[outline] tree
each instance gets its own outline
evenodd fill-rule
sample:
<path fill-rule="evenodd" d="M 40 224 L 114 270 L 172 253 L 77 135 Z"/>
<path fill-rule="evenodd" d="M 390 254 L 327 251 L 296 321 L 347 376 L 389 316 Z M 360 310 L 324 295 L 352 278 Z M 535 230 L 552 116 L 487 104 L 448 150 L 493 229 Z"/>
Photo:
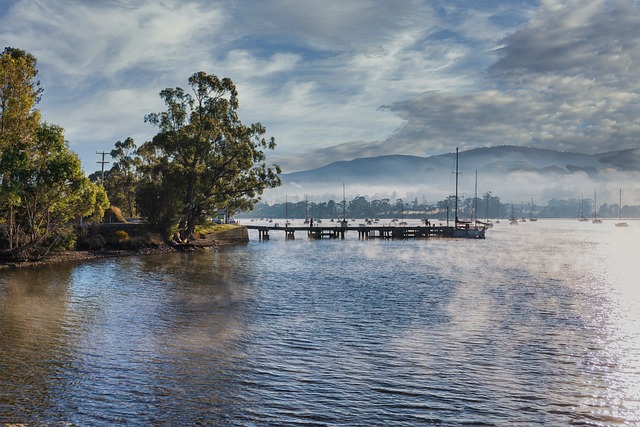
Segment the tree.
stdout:
<path fill-rule="evenodd" d="M 6 48 L 0 57 L 0 221 L 6 224 L 3 228 L 4 234 L 0 236 L 0 255 L 16 258 L 31 258 L 43 255 L 56 246 L 67 246 L 73 239 L 70 220 L 95 214 L 100 217 L 108 203 L 106 195 L 102 189 L 90 183 L 83 173 L 78 157 L 69 150 L 61 127 L 40 122 L 40 112 L 35 107 L 39 101 L 42 90 L 34 77 L 38 74 L 35 57 L 19 49 Z"/>
<path fill-rule="evenodd" d="M 276 148 L 275 139 L 264 139 L 265 129 L 259 122 L 247 126 L 241 123 L 237 111 L 239 105 L 235 86 L 229 78 L 220 79 L 214 75 L 198 72 L 187 79 L 193 94 L 186 93 L 182 88 L 167 88 L 159 93 L 167 107 L 167 111 L 146 115 L 145 120 L 159 128 L 159 133 L 141 147 L 145 162 L 143 169 L 150 175 L 141 186 L 148 192 L 145 197 L 139 199 L 140 209 L 148 213 L 162 201 L 163 211 L 161 216 L 153 219 L 177 226 L 180 240 L 187 240 L 206 213 L 211 213 L 218 208 L 226 208 L 229 213 L 252 209 L 265 189 L 280 186 L 280 169 L 277 165 L 267 166 L 264 150 Z"/>
<path fill-rule="evenodd" d="M 122 141 L 117 141 L 113 150 L 109 153 L 114 160 L 113 165 L 105 175 L 104 187 L 112 204 L 123 209 L 127 216 L 132 217 L 137 213 L 135 204 L 138 180 L 137 168 L 141 163 L 140 158 L 136 156 L 136 145 L 133 138 L 129 137 Z"/>
<path fill-rule="evenodd" d="M 105 191 L 84 176 L 78 156 L 69 150 L 61 127 L 44 123 L 40 125 L 33 141 L 16 143 L 4 149 L 1 155 L 0 174 L 11 176 L 11 180 L 3 183 L 3 192 L 11 197 L 15 219 L 9 223 L 8 246 L 5 250 L 5 254 L 13 258 L 32 258 L 44 255 L 52 248 L 73 240 L 72 220 L 94 215 L 100 219 L 109 204 Z"/>
<path fill-rule="evenodd" d="M 40 118 L 40 113 L 34 106 L 39 102 L 42 89 L 39 82 L 34 80 L 38 72 L 36 65 L 37 61 L 34 56 L 18 49 L 7 47 L 0 56 L 0 149 L 18 141 L 30 141 L 36 132 Z"/>
<path fill-rule="evenodd" d="M 356 217 L 363 218 L 370 216 L 370 204 L 364 196 L 358 196 L 350 202 L 348 208 L 352 215 Z"/>
<path fill-rule="evenodd" d="M 34 80 L 38 72 L 36 66 L 36 58 L 22 50 L 6 47 L 0 58 L 0 152 L 10 148 L 16 144 L 32 141 L 36 132 L 40 117 L 39 111 L 34 107 L 40 100 L 41 89 L 38 82 Z M 0 155 L 0 168 L 5 170 L 0 175 L 0 222 L 7 222 L 9 236 L 14 229 L 15 207 L 18 200 L 10 190 L 13 186 L 13 178 L 9 167 L 2 167 L 9 160 Z"/>

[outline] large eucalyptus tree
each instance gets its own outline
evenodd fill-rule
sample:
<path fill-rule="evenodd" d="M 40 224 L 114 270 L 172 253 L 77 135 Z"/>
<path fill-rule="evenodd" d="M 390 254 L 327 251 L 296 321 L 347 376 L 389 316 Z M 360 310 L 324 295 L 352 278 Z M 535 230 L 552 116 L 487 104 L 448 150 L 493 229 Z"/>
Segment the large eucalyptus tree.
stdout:
<path fill-rule="evenodd" d="M 191 94 L 180 88 L 167 88 L 159 93 L 167 107 L 167 111 L 146 115 L 145 120 L 158 127 L 160 132 L 151 141 L 144 144 L 139 151 L 146 165 L 139 203 L 141 211 L 155 221 L 177 226 L 177 237 L 184 242 L 194 233 L 194 227 L 209 213 L 223 207 L 231 212 L 253 208 L 266 188 L 280 186 L 279 165 L 267 165 L 265 150 L 273 150 L 276 145 L 274 138 L 265 138 L 266 129 L 259 123 L 245 125 L 239 120 L 237 90 L 231 79 L 197 72 L 188 79 Z"/>

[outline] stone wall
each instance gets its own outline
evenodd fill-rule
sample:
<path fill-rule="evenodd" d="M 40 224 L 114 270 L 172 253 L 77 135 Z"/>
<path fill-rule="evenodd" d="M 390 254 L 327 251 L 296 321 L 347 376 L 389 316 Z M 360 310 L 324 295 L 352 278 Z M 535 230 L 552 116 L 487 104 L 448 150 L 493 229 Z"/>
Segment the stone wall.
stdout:
<path fill-rule="evenodd" d="M 232 229 L 219 232 L 206 234 L 202 233 L 195 236 L 190 242 L 195 247 L 216 247 L 228 245 L 248 243 L 249 242 L 248 231 L 246 227 L 239 227 Z"/>

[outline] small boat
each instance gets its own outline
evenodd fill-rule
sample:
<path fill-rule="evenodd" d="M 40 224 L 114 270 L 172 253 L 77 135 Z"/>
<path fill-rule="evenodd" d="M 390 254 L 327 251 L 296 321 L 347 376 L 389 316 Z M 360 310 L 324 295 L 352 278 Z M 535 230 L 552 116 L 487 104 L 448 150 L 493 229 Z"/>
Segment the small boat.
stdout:
<path fill-rule="evenodd" d="M 581 197 L 581 202 L 580 217 L 578 218 L 579 222 L 587 222 L 590 220 L 584 216 L 584 200 L 582 195 Z"/>
<path fill-rule="evenodd" d="M 596 191 L 594 191 L 594 218 L 592 221 L 592 223 L 597 224 L 601 224 L 603 221 L 601 219 L 597 218 L 597 210 L 596 195 Z"/>
<path fill-rule="evenodd" d="M 535 222 L 537 221 L 537 217 L 534 217 L 533 214 L 533 209 L 534 203 L 533 205 L 533 200 L 532 198 L 530 209 L 530 216 L 529 221 L 531 222 Z"/>
<path fill-rule="evenodd" d="M 623 222 L 621 219 L 622 202 L 621 195 L 622 197 L 622 193 L 620 189 L 619 204 L 619 222 L 618 222 L 614 225 L 617 227 L 627 227 L 629 226 L 627 222 Z"/>
<path fill-rule="evenodd" d="M 483 227 L 471 226 L 470 222 L 464 221 L 458 219 L 458 181 L 459 169 L 458 160 L 459 154 L 458 147 L 456 147 L 456 158 L 455 156 L 456 163 L 455 172 L 456 180 L 455 189 L 454 222 L 453 237 L 458 238 L 485 239 L 485 228 Z"/>
<path fill-rule="evenodd" d="M 490 191 L 485 194 L 486 199 L 485 208 L 485 221 L 481 221 L 477 220 L 476 222 L 482 226 L 486 228 L 492 228 L 494 224 L 493 223 L 489 218 L 489 211 Z"/>
<path fill-rule="evenodd" d="M 510 225 L 517 225 L 519 224 L 518 220 L 514 215 L 513 208 L 513 204 L 511 204 L 511 210 Z"/>

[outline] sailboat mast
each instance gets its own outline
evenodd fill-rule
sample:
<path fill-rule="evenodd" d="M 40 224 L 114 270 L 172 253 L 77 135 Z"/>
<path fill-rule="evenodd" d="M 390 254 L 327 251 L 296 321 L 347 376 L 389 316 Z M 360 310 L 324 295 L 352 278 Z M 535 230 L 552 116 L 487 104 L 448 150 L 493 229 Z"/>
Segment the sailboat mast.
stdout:
<path fill-rule="evenodd" d="M 622 204 L 621 199 L 622 191 L 620 188 L 619 193 L 619 219 L 621 222 L 621 216 Z"/>
<path fill-rule="evenodd" d="M 456 147 L 456 157 L 455 186 L 455 196 L 454 217 L 454 223 L 457 227 L 458 217 L 458 173 L 459 175 L 458 168 L 458 147 Z"/>
<path fill-rule="evenodd" d="M 530 212 L 530 219 L 533 219 L 533 198 L 531 199 Z"/>
<path fill-rule="evenodd" d="M 346 223 L 346 200 L 345 189 L 345 185 L 343 182 L 343 223 Z"/>
<path fill-rule="evenodd" d="M 473 221 L 476 222 L 477 222 L 477 200 L 478 202 L 477 195 L 477 170 L 476 168 L 475 175 L 475 185 L 474 204 L 474 210 L 473 217 L 474 215 Z"/>
<path fill-rule="evenodd" d="M 486 194 L 485 214 L 485 219 L 488 223 L 489 221 L 489 206 L 490 194 L 488 191 Z"/>

